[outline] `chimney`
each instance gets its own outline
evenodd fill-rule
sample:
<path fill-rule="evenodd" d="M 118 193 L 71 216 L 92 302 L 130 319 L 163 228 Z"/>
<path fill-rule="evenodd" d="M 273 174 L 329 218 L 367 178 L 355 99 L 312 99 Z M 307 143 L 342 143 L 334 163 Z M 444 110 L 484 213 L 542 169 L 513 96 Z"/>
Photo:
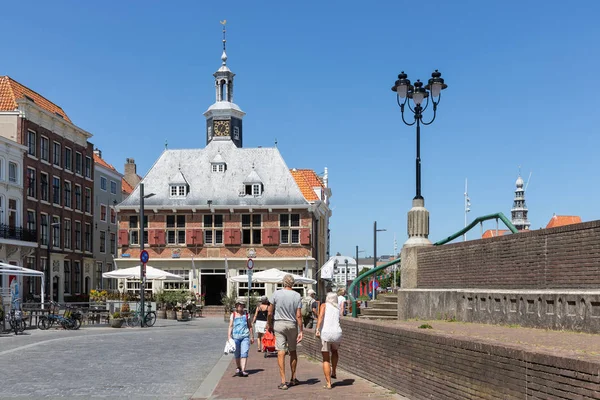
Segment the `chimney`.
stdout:
<path fill-rule="evenodd" d="M 102 154 L 101 150 L 100 150 L 97 148 L 95 148 L 93 152 L 94 152 L 94 154 L 100 158 L 102 158 Z"/>
<path fill-rule="evenodd" d="M 135 160 L 132 158 L 127 158 L 126 161 L 124 168 L 124 176 L 123 178 L 133 187 L 137 186 L 137 185 L 140 181 L 140 179 L 137 174 Z"/>

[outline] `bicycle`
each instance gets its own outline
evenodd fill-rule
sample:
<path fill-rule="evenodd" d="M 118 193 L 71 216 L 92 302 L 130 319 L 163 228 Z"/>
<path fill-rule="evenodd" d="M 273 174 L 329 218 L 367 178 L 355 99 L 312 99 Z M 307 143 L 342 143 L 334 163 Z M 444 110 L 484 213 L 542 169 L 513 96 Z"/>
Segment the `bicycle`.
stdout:
<path fill-rule="evenodd" d="M 51 313 L 46 316 L 41 316 L 38 321 L 37 327 L 42 330 L 46 330 L 53 326 L 56 323 L 60 323 L 63 328 L 69 330 L 77 330 L 81 325 L 81 313 L 77 312 L 79 314 L 79 318 L 74 317 L 73 307 L 67 307 L 64 316 L 59 315 L 58 313 L 60 306 L 60 304 L 50 300 Z"/>
<path fill-rule="evenodd" d="M 151 310 L 151 304 L 147 304 L 147 310 L 144 315 L 144 325 L 148 327 L 152 327 L 156 321 L 157 317 L 156 312 Z M 140 326 L 140 311 L 138 305 L 138 309 L 125 319 L 126 324 L 130 327 Z"/>
<path fill-rule="evenodd" d="M 12 331 L 13 329 L 16 335 L 25 331 L 26 326 L 26 322 L 24 321 L 22 311 L 20 310 L 11 309 L 11 310 L 8 316 L 8 321 Z"/>

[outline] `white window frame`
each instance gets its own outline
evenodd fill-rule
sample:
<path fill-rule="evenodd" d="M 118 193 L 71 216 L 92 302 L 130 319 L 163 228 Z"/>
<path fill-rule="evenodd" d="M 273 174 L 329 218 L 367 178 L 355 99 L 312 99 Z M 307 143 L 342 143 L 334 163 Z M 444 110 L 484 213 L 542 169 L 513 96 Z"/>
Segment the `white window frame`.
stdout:
<path fill-rule="evenodd" d="M 224 244 L 223 236 L 224 220 L 224 216 L 221 214 L 208 214 L 203 216 L 204 238 L 204 243 L 207 245 L 211 245 L 216 246 Z M 216 226 L 215 221 L 217 216 L 220 216 L 221 220 L 220 226 Z M 206 222 L 206 217 L 210 216 L 211 223 L 209 226 Z M 221 240 L 217 241 L 218 237 L 217 237 L 220 233 L 220 239 Z"/>
<path fill-rule="evenodd" d="M 106 231 L 102 230 L 101 230 L 99 234 L 99 252 L 105 254 L 106 252 Z"/>
<path fill-rule="evenodd" d="M 35 157 L 37 156 L 37 134 L 36 132 L 32 130 L 28 130 L 27 140 L 28 154 L 29 155 Z M 33 144 L 31 140 L 33 136 Z"/>
<path fill-rule="evenodd" d="M 52 236 L 52 247 L 55 248 L 62 248 L 61 237 L 61 232 L 60 217 L 56 215 L 52 215 L 52 222 L 49 228 L 50 232 Z M 60 225 L 53 225 L 57 223 Z"/>
<path fill-rule="evenodd" d="M 117 192 L 117 182 L 116 182 L 112 180 L 110 182 L 110 193 L 112 194 L 116 194 Z"/>
<path fill-rule="evenodd" d="M 81 211 L 82 211 L 82 198 L 83 196 L 82 189 L 81 185 L 77 184 L 75 184 L 75 188 L 74 192 L 75 198 L 75 205 L 74 209 Z M 78 204 L 77 197 L 77 188 L 79 188 L 79 202 Z"/>
<path fill-rule="evenodd" d="M 65 146 L 64 150 L 64 169 L 71 172 L 73 171 L 73 153 L 71 148 Z M 67 154 L 69 154 L 69 157 L 67 157 Z"/>
<path fill-rule="evenodd" d="M 259 213 L 254 214 L 242 214 L 242 245 L 258 245 L 262 244 L 262 233 L 263 219 L 263 215 Z M 250 218 L 249 223 L 245 224 L 244 219 L 245 216 Z M 255 224 L 255 217 L 259 217 L 261 221 L 257 224 Z M 257 241 L 254 240 L 256 231 L 258 231 Z M 247 234 L 249 236 L 249 240 L 245 240 Z"/>
<path fill-rule="evenodd" d="M 188 193 L 187 186 L 185 185 L 176 184 L 172 184 L 171 186 L 170 184 L 170 198 L 184 198 L 186 197 Z"/>
<path fill-rule="evenodd" d="M 296 245 L 300 244 L 300 238 L 301 216 L 299 213 L 289 213 L 291 214 L 280 214 L 279 218 L 280 232 L 280 244 L 285 244 Z M 297 215 L 298 217 L 297 225 L 292 223 L 292 215 Z M 287 215 L 287 223 L 282 224 L 281 215 Z M 297 236 L 297 240 L 294 242 L 294 236 Z"/>
<path fill-rule="evenodd" d="M 81 221 L 75 221 L 75 250 L 77 250 L 81 251 L 82 249 L 82 226 Z"/>
<path fill-rule="evenodd" d="M 85 193 L 83 201 L 84 203 L 84 211 L 87 213 L 92 213 L 91 188 L 87 187 L 85 187 Z"/>
<path fill-rule="evenodd" d="M 56 166 L 60 167 L 61 163 L 62 150 L 61 145 L 59 142 L 54 141 L 53 143 L 52 156 L 52 163 Z M 56 151 L 58 145 L 58 154 Z"/>
<path fill-rule="evenodd" d="M 92 162 L 91 157 L 87 156 L 85 157 L 84 166 L 84 176 L 91 179 L 92 171 Z"/>
<path fill-rule="evenodd" d="M 80 152 L 76 151 L 75 154 L 75 173 L 78 175 L 83 176 L 83 171 L 84 167 L 83 165 L 84 163 L 83 158 L 83 154 Z M 79 157 L 79 164 L 78 161 L 78 155 Z"/>
<path fill-rule="evenodd" d="M 87 252 L 92 252 L 93 250 L 93 246 L 92 233 L 91 224 L 89 223 L 85 223 L 84 226 L 85 226 L 84 237 L 84 250 Z"/>
<path fill-rule="evenodd" d="M 41 135 L 40 138 L 40 159 L 49 163 L 51 162 L 50 157 L 50 151 L 49 147 L 50 141 L 48 137 Z M 46 143 L 46 149 L 45 147 L 46 152 L 44 152 L 44 143 Z"/>
<path fill-rule="evenodd" d="M 186 233 L 186 218 L 185 214 L 170 214 L 166 216 L 167 223 L 166 230 L 166 243 L 169 245 L 186 245 L 185 231 Z M 173 217 L 174 219 L 172 226 L 170 226 L 169 221 L 169 217 Z M 183 224 L 178 223 L 181 216 L 183 219 Z M 170 240 L 170 235 L 174 236 L 173 237 L 173 241 Z"/>
<path fill-rule="evenodd" d="M 100 179 L 100 186 L 101 190 L 106 191 L 107 191 L 107 178 L 103 176 Z"/>
<path fill-rule="evenodd" d="M 40 200 L 47 202 L 50 202 L 50 189 L 49 174 L 45 172 L 41 172 L 40 175 Z M 45 192 L 44 191 L 43 182 L 42 176 L 43 177 L 44 175 L 46 178 L 46 188 Z M 44 198 L 44 193 L 45 193 L 46 193 L 46 198 Z"/>
<path fill-rule="evenodd" d="M 41 213 L 40 216 L 40 244 L 46 246 L 48 246 L 49 236 L 49 217 L 47 213 Z M 46 224 L 44 225 L 43 223 L 45 220 Z"/>
<path fill-rule="evenodd" d="M 71 182 L 67 180 L 66 179 L 63 183 L 64 206 L 66 208 L 72 209 L 73 197 L 73 187 Z M 69 194 L 67 197 L 67 187 L 69 188 L 68 192 Z"/>
<path fill-rule="evenodd" d="M 19 174 L 19 165 L 18 163 L 13 161 L 9 161 L 8 164 L 8 181 L 11 183 L 18 184 L 20 183 Z M 13 167 L 14 165 L 14 173 L 11 173 L 11 167 Z"/>
<path fill-rule="evenodd" d="M 37 171 L 36 169 L 31 167 L 27 167 L 27 188 L 26 193 L 27 197 L 34 198 L 32 199 L 37 199 L 38 194 L 38 190 L 37 185 L 38 185 L 37 178 Z M 33 171 L 33 182 L 32 184 L 31 179 L 30 172 Z"/>
<path fill-rule="evenodd" d="M 107 213 L 108 215 L 108 209 L 106 205 L 104 204 L 100 204 L 100 221 L 105 222 L 107 222 L 107 217 L 108 219 Z M 103 214 L 103 209 L 104 211 L 104 215 Z M 103 215 L 104 217 L 103 219 Z"/>
<path fill-rule="evenodd" d="M 52 204 L 59 205 L 61 205 L 62 195 L 63 195 L 62 191 L 61 178 L 57 176 L 53 176 L 52 183 Z M 56 187 L 54 184 L 56 179 L 57 181 L 58 179 L 58 194 L 57 198 L 58 200 L 57 202 L 53 201 L 55 200 L 56 192 Z"/>
<path fill-rule="evenodd" d="M 71 249 L 72 247 L 72 230 L 71 219 L 65 217 L 64 222 L 64 248 L 67 249 Z"/>

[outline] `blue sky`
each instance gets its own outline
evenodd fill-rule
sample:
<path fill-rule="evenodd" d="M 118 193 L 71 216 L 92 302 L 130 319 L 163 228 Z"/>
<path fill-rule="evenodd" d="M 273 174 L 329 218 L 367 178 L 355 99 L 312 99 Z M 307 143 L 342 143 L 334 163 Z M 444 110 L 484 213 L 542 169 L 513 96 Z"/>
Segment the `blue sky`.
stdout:
<path fill-rule="evenodd" d="M 406 239 L 406 215 L 414 195 L 415 130 L 402 124 L 394 93 L 389 90 L 401 69 L 413 80 L 426 80 L 434 69 L 440 69 L 449 87 L 444 93 L 435 124 L 422 129 L 423 194 L 431 216 L 431 240 L 443 238 L 463 227 L 464 180 L 468 177 L 472 209 L 469 218 L 500 211 L 509 216 L 519 164 L 525 179 L 533 172 L 526 195 L 533 229 L 544 227 L 553 214 L 580 215 L 584 221 L 600 219 L 598 173 L 600 169 L 598 49 L 600 2 L 586 1 L 571 5 L 554 1 L 454 2 L 359 1 L 247 2 L 163 1 L 89 2 L 73 1 L 31 1 L 26 9 L 18 2 L 3 3 L 0 24 L 3 35 L 0 75 L 9 75 L 61 105 L 76 124 L 94 134 L 92 142 L 103 151 L 103 157 L 122 171 L 126 157 L 135 157 L 140 174 L 145 174 L 168 141 L 170 149 L 205 146 L 203 111 L 214 101 L 213 73 L 220 66 L 221 36 L 219 20 L 228 19 L 228 65 L 236 73 L 235 100 L 247 114 L 244 120 L 244 146 L 249 147 L 278 145 L 289 167 L 310 168 L 320 173 L 328 166 L 332 190 L 331 251 L 352 255 L 356 244 L 373 255 L 373 220 L 388 231 L 379 234 L 378 254 L 391 254 L 395 232 L 399 248 Z"/>

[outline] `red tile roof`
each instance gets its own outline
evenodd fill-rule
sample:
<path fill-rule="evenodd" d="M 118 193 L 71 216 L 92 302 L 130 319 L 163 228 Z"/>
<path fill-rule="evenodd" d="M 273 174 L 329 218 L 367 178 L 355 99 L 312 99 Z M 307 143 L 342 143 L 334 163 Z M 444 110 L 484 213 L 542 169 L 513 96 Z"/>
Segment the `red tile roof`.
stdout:
<path fill-rule="evenodd" d="M 560 216 L 554 215 L 549 222 L 546 227 L 546 229 L 573 224 L 581 223 L 582 221 L 580 217 L 578 216 Z"/>
<path fill-rule="evenodd" d="M 93 158 L 94 156 L 94 162 L 110 170 L 117 172 L 115 168 L 110 164 L 109 164 L 104 160 L 100 157 L 94 153 Z"/>
<path fill-rule="evenodd" d="M 122 192 L 127 195 L 129 195 L 133 192 L 134 188 L 124 179 L 122 179 Z"/>
<path fill-rule="evenodd" d="M 65 121 L 72 122 L 63 110 L 55 104 L 41 95 L 16 81 L 8 76 L 0 76 L 0 111 L 13 111 L 18 109 L 17 100 L 22 99 L 26 96 L 33 100 L 37 106 L 53 114 L 59 114 Z"/>
<path fill-rule="evenodd" d="M 483 233 L 482 238 L 489 238 L 493 237 L 502 236 L 511 232 L 508 230 L 502 230 L 491 229 L 487 230 Z"/>
<path fill-rule="evenodd" d="M 313 188 L 315 187 L 319 187 L 323 188 L 324 186 L 321 180 L 318 176 L 313 170 L 307 169 L 292 169 L 290 171 L 302 193 L 307 201 L 315 201 L 319 199 Z"/>

